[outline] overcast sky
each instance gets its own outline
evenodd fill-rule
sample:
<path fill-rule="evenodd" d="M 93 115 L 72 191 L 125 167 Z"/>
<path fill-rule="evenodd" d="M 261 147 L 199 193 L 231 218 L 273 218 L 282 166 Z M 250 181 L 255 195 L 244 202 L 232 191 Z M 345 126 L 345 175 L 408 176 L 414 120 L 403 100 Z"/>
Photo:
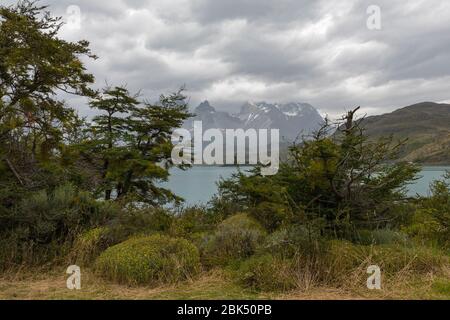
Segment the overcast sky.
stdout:
<path fill-rule="evenodd" d="M 160 93 L 173 91 L 185 83 L 192 107 L 206 99 L 220 109 L 235 112 L 244 101 L 289 102 L 309 102 L 322 112 L 334 116 L 356 105 L 361 105 L 367 114 L 378 114 L 421 101 L 450 101 L 450 0 L 344 0 L 340 1 L 272 0 L 115 0 L 102 1 L 82 0 L 41 0 L 41 4 L 49 4 L 51 12 L 69 19 L 67 8 L 73 4 L 81 9 L 81 23 L 78 29 L 69 24 L 61 32 L 61 37 L 70 40 L 85 39 L 91 41 L 91 48 L 101 59 L 87 62 L 88 69 L 95 74 L 98 85 L 104 84 L 105 80 L 114 85 L 127 84 L 130 90 L 142 89 L 145 96 L 153 101 Z M 381 30 L 369 30 L 367 9 L 369 5 L 377 5 L 381 10 Z"/>

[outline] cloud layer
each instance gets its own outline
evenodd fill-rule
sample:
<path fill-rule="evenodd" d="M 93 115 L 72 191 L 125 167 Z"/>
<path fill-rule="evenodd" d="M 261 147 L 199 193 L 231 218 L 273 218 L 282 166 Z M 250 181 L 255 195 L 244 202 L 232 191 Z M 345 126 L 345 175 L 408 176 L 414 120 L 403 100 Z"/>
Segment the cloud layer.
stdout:
<path fill-rule="evenodd" d="M 422 101 L 450 100 L 450 1 L 444 0 L 375 1 L 353 0 L 340 1 L 314 0 L 164 0 L 117 0 L 103 1 L 81 0 L 45 0 L 53 13 L 70 18 L 66 11 L 71 4 L 81 9 L 81 22 L 79 30 L 66 25 L 60 35 L 69 40 L 87 39 L 100 60 L 87 62 L 89 69 L 95 74 L 98 83 L 127 84 L 132 91 L 142 89 L 147 98 L 154 99 L 159 93 L 173 91 L 185 83 L 193 106 L 205 99 L 224 110 L 234 111 L 246 100 L 265 100 L 269 102 L 301 101 L 311 103 L 323 112 L 335 116 L 356 105 L 361 105 L 368 114 L 388 112 L 398 107 Z M 381 30 L 369 30 L 366 25 L 368 5 L 378 5 L 381 10 Z"/>

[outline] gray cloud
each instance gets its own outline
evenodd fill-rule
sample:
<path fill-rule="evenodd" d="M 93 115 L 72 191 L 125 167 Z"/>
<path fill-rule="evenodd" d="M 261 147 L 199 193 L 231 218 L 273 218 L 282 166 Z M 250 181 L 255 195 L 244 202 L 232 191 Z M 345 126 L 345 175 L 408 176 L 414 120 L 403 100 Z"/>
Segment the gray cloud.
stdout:
<path fill-rule="evenodd" d="M 55 14 L 65 16 L 68 5 L 78 5 L 82 13 L 81 30 L 63 28 L 60 36 L 69 40 L 88 39 L 100 60 L 87 62 L 88 69 L 95 74 L 99 87 L 106 81 L 115 84 L 127 84 L 131 90 L 141 90 L 150 98 L 156 98 L 159 93 L 172 91 L 186 83 L 193 107 L 204 98 L 223 109 L 234 111 L 246 100 L 289 101 L 309 102 L 330 115 L 338 115 L 346 108 L 359 104 L 370 114 L 386 112 L 402 106 L 422 101 L 450 100 L 450 2 L 445 0 L 376 1 L 352 0 L 333 2 L 325 0 L 239 0 L 166 0 L 120 0 L 102 1 L 76 0 L 44 0 Z M 368 30 L 366 9 L 373 3 L 381 8 L 382 30 Z M 87 109 L 81 105 L 80 110 L 85 114 Z"/>

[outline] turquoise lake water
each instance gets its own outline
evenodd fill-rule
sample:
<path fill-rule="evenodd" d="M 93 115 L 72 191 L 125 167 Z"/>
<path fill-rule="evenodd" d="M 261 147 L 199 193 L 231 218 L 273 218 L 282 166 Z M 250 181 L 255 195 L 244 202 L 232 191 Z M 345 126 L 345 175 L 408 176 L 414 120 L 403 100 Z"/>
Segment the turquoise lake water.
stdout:
<path fill-rule="evenodd" d="M 163 185 L 168 188 L 178 195 L 184 198 L 187 205 L 191 205 L 205 203 L 217 192 L 217 188 L 216 183 L 221 177 L 225 178 L 229 177 L 238 170 L 234 167 L 195 166 L 186 171 L 175 169 L 172 172 L 169 182 Z M 433 180 L 441 178 L 446 170 L 450 170 L 450 167 L 424 167 L 419 175 L 420 179 L 413 184 L 409 186 L 409 195 L 414 196 L 418 194 L 426 196 L 429 192 L 429 185 Z"/>

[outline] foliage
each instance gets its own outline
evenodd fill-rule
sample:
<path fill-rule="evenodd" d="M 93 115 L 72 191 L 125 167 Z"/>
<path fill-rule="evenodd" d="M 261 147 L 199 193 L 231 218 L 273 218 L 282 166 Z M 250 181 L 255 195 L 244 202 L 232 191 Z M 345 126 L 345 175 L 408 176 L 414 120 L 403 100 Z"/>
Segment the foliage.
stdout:
<path fill-rule="evenodd" d="M 326 239 L 319 234 L 318 230 L 309 230 L 303 226 L 299 225 L 291 225 L 279 229 L 268 236 L 265 241 L 264 245 L 259 249 L 263 252 L 269 253 L 275 256 L 286 258 L 291 258 L 297 256 L 311 257 L 322 254 L 326 249 Z"/>
<path fill-rule="evenodd" d="M 108 224 L 105 236 L 110 244 L 116 244 L 124 241 L 133 236 L 140 235 L 151 235 L 155 233 L 165 233 L 169 231 L 172 225 L 174 218 L 172 214 L 166 210 L 161 208 L 149 208 L 145 209 L 126 210 L 120 215 L 111 220 Z"/>
<path fill-rule="evenodd" d="M 292 260 L 283 259 L 269 254 L 259 255 L 254 256 L 242 263 L 242 264 L 237 272 L 237 280 L 246 287 L 256 290 L 265 291 L 287 291 L 296 288 L 296 278 Z"/>
<path fill-rule="evenodd" d="M 139 101 L 123 87 L 108 87 L 101 93 L 95 92 L 88 87 L 95 79 L 86 71 L 82 61 L 83 57 L 96 58 L 91 52 L 88 41 L 68 42 L 58 38 L 58 32 L 62 24 L 60 18 L 51 16 L 45 7 L 29 1 L 20 1 L 13 7 L 0 6 L 0 160 L 1 186 L 0 211 L 10 211 L 21 199 L 38 190 L 50 190 L 69 182 L 94 194 L 104 193 L 106 201 L 113 196 L 122 202 L 144 202 L 152 205 L 180 199 L 167 190 L 157 186 L 158 182 L 165 181 L 169 175 L 168 170 L 172 165 L 170 158 L 172 146 L 170 139 L 173 129 L 180 126 L 189 115 L 182 91 L 167 96 L 161 95 L 158 104 Z M 75 111 L 57 97 L 62 92 L 91 98 L 90 106 L 102 112 L 90 123 L 79 118 Z"/>
<path fill-rule="evenodd" d="M 83 191 L 79 191 L 71 185 L 64 185 L 57 188 L 51 193 L 40 191 L 31 195 L 20 203 L 14 213 L 9 216 L 0 216 L 2 234 L 11 231 L 21 235 L 21 239 L 26 241 L 31 240 L 43 244 L 48 243 L 56 239 L 66 240 L 71 239 L 81 231 L 104 224 L 118 213 L 118 209 L 113 204 L 109 203 L 100 202 L 94 199 L 87 193 Z"/>
<path fill-rule="evenodd" d="M 174 214 L 174 219 L 170 231 L 170 233 L 176 236 L 185 237 L 189 237 L 195 234 L 214 231 L 218 224 L 223 220 L 221 215 L 210 209 L 205 207 L 197 206 L 191 207 L 183 208 Z"/>
<path fill-rule="evenodd" d="M 70 185 L 65 185 L 57 188 L 51 193 L 40 191 L 32 194 L 27 198 L 22 200 L 15 209 L 0 216 L 0 233 L 3 243 L 2 250 L 9 253 L 1 264 L 48 263 L 57 258 L 61 259 L 67 252 L 68 248 L 79 234 L 87 230 L 104 224 L 118 214 L 120 210 L 111 203 L 97 201 L 84 191 L 80 191 Z"/>
<path fill-rule="evenodd" d="M 377 265 L 381 267 L 383 288 L 392 283 L 407 282 L 409 277 L 422 276 L 432 274 L 439 276 L 445 276 L 449 263 L 449 258 L 444 253 L 425 247 L 407 247 L 398 244 L 382 245 L 357 245 L 348 241 L 338 240 L 330 240 L 322 248 L 326 250 L 316 251 L 315 255 L 300 252 L 291 258 L 270 252 L 255 255 L 241 263 L 238 269 L 234 273 L 237 281 L 246 287 L 262 291 L 286 291 L 294 289 L 306 290 L 315 286 L 323 286 L 345 288 L 363 287 L 367 278 L 367 267 L 371 265 Z"/>
<path fill-rule="evenodd" d="M 88 87 L 94 80 L 93 76 L 86 71 L 82 62 L 83 57 L 96 58 L 90 51 L 88 41 L 68 42 L 58 38 L 58 32 L 61 26 L 61 19 L 52 17 L 45 7 L 40 7 L 29 1 L 20 1 L 13 7 L 0 6 L 0 173 L 2 177 L 2 194 L 8 193 L 3 197 L 2 205 L 7 208 L 12 207 L 12 202 L 17 200 L 21 193 L 41 188 L 50 187 L 66 182 L 65 176 L 69 176 L 61 164 L 64 144 L 73 137 L 74 133 L 81 122 L 73 109 L 65 105 L 63 100 L 58 99 L 58 93 L 63 92 L 82 96 L 91 97 L 96 93 Z"/>
<path fill-rule="evenodd" d="M 196 247 L 184 239 L 171 238 L 163 235 L 156 234 L 151 236 L 133 238 L 124 242 L 109 248 L 99 256 L 95 265 L 97 270 L 104 276 L 110 279 L 123 283 L 137 285 L 135 284 L 155 285 L 165 283 L 173 283 L 184 280 L 189 279 L 198 273 L 200 267 L 199 260 L 199 254 Z"/>
<path fill-rule="evenodd" d="M 231 179 L 219 181 L 219 198 L 222 203 L 227 202 L 238 205 L 245 210 L 250 212 L 262 225 L 269 230 L 274 230 L 281 225 L 283 221 L 288 220 L 291 213 L 286 193 L 286 188 L 281 185 L 274 188 L 273 179 L 259 175 L 259 167 L 250 171 L 250 175 L 240 171 L 233 175 Z"/>
<path fill-rule="evenodd" d="M 407 184 L 414 180 L 419 168 L 409 163 L 392 163 L 401 144 L 394 144 L 392 139 L 381 139 L 375 142 L 367 140 L 359 121 L 353 120 L 356 109 L 343 118 L 344 124 L 338 126 L 338 133 L 331 135 L 332 125 L 327 122 L 313 137 L 291 147 L 289 160 L 281 165 L 277 175 L 264 177 L 260 175 L 258 168 L 249 175 L 238 173 L 231 178 L 220 183 L 220 195 L 223 199 L 240 204 L 271 231 L 283 224 L 301 223 L 308 228 L 321 227 L 321 232 L 336 237 L 352 237 L 357 229 L 382 227 L 394 222 L 396 218 L 393 204 L 406 201 L 405 188 Z"/>
<path fill-rule="evenodd" d="M 372 245 L 393 244 L 408 245 L 409 240 L 406 234 L 402 233 L 401 231 L 397 231 L 388 229 L 378 229 L 376 230 L 358 230 L 357 234 L 358 233 L 356 241 L 357 243 L 365 245 Z"/>
<path fill-rule="evenodd" d="M 252 218 L 245 214 L 238 214 L 228 218 L 218 225 L 216 232 L 208 240 L 202 251 L 202 257 L 206 265 L 224 265 L 235 259 L 239 259 L 246 258 L 255 253 L 257 248 L 264 239 L 266 232 L 259 223 Z"/>
<path fill-rule="evenodd" d="M 207 210 L 214 213 L 218 220 L 222 221 L 230 216 L 243 212 L 246 208 L 242 206 L 240 202 L 232 201 L 231 199 L 217 195 L 215 195 L 207 202 Z"/>
<path fill-rule="evenodd" d="M 96 168 L 97 177 L 100 181 L 96 193 L 104 195 L 105 200 L 109 200 L 113 197 L 123 202 L 140 202 L 149 204 L 153 206 L 181 200 L 168 190 L 158 186 L 159 182 L 166 181 L 169 175 L 168 169 L 172 166 L 171 153 L 173 146 L 171 139 L 171 135 L 174 129 L 181 126 L 184 120 L 190 116 L 187 110 L 186 98 L 182 93 L 183 89 L 168 96 L 161 95 L 159 104 L 141 103 L 137 100 L 138 95 L 131 95 L 125 87 L 107 87 L 99 97 L 91 101 L 91 107 L 103 113 L 94 118 L 89 130 L 89 134 L 79 147 L 80 155 L 85 162 Z"/>
<path fill-rule="evenodd" d="M 352 275 L 361 281 L 365 276 L 364 271 L 371 265 L 378 265 L 386 278 L 394 278 L 402 274 L 409 273 L 420 275 L 443 272 L 449 262 L 448 257 L 438 250 L 420 246 L 412 247 L 407 247 L 398 244 L 367 246 L 351 244 L 351 242 L 339 240 L 331 241 L 328 253 L 324 260 L 324 265 L 326 269 L 322 271 L 322 275 L 326 275 L 323 281 L 336 284 L 341 285 L 349 281 L 355 281 L 352 277 Z"/>
<path fill-rule="evenodd" d="M 109 244 L 105 236 L 107 229 L 104 227 L 98 227 L 89 230 L 79 235 L 75 240 L 73 246 L 69 255 L 68 259 L 70 263 L 79 265 L 84 266 L 91 264 L 99 254 L 107 248 Z"/>
<path fill-rule="evenodd" d="M 159 182 L 167 180 L 172 163 L 170 155 L 172 147 L 171 134 L 189 115 L 182 90 L 168 96 L 162 95 L 156 104 L 138 101 L 138 96 L 132 96 L 124 87 L 108 87 L 100 93 L 90 89 L 95 77 L 86 71 L 84 64 L 86 58 L 97 59 L 91 52 L 87 41 L 69 42 L 58 38 L 62 22 L 61 17 L 54 17 L 42 6 L 33 1 L 19 1 L 15 6 L 0 5 L 0 220 L 0 239 L 5 247 L 2 263 L 22 263 L 29 262 L 50 263 L 56 256 L 62 258 L 79 234 L 101 226 L 111 225 L 109 236 L 116 232 L 116 238 L 127 237 L 138 230 L 127 230 L 127 220 L 121 230 L 114 227 L 120 205 L 125 209 L 151 207 L 164 203 L 181 200 L 169 191 L 158 186 Z M 60 97 L 62 92 L 90 99 L 90 106 L 101 113 L 90 122 L 80 118 Z M 101 195 L 106 201 L 98 201 Z M 158 232 L 162 227 L 154 227 Z M 82 247 L 86 244 L 75 243 Z"/>
<path fill-rule="evenodd" d="M 431 185 L 431 193 L 430 197 L 420 199 L 418 202 L 417 208 L 412 218 L 412 221 L 403 228 L 410 235 L 423 244 L 431 244 L 449 249 L 450 247 L 450 172 L 443 178 L 445 179 L 435 181 Z"/>

